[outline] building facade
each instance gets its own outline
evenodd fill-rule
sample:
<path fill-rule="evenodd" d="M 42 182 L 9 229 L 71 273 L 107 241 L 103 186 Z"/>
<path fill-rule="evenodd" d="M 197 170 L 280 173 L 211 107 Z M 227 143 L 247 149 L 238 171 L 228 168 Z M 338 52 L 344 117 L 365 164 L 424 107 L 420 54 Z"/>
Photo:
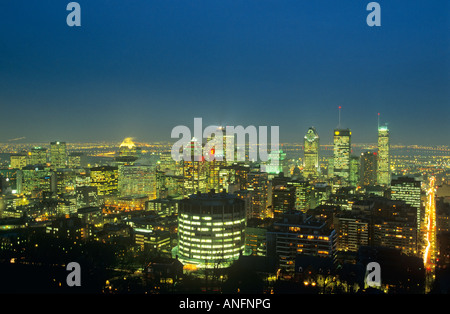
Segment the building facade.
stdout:
<path fill-rule="evenodd" d="M 389 130 L 387 126 L 380 126 L 378 129 L 378 148 L 377 171 L 377 181 L 378 185 L 384 186 L 388 186 L 391 182 L 390 157 L 390 139 Z"/>
<path fill-rule="evenodd" d="M 245 249 L 245 235 L 246 217 L 244 201 L 234 195 L 223 193 L 218 193 L 211 192 L 207 193 L 198 193 L 180 201 L 178 217 L 178 245 L 175 249 L 174 253 L 183 264 L 193 264 L 200 268 L 220 268 L 227 267 L 243 253 Z"/>
<path fill-rule="evenodd" d="M 319 168 L 319 137 L 317 132 L 314 127 L 310 127 L 304 137 L 304 157 L 303 170 L 303 174 L 305 178 L 315 178 L 318 176 Z"/>
<path fill-rule="evenodd" d="M 351 145 L 351 131 L 348 129 L 336 129 L 334 132 L 334 136 L 333 167 L 333 174 L 334 184 L 337 186 L 345 186 L 349 185 L 350 177 L 350 167 Z"/>
<path fill-rule="evenodd" d="M 56 141 L 50 143 L 50 160 L 51 168 L 54 169 L 63 168 L 67 167 L 68 156 L 67 151 L 67 147 L 66 142 L 62 142 Z"/>

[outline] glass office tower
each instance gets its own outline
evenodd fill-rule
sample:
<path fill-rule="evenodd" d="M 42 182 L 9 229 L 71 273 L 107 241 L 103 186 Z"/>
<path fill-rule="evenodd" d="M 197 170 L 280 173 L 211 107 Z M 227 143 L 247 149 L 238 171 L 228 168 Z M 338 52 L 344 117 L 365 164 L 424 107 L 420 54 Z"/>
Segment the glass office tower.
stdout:
<path fill-rule="evenodd" d="M 377 181 L 378 185 L 389 186 L 391 181 L 390 162 L 390 153 L 389 134 L 389 130 L 387 126 L 380 126 L 378 129 L 378 149 L 377 172 Z"/>
<path fill-rule="evenodd" d="M 334 140 L 333 163 L 333 174 L 335 185 L 340 186 L 348 186 L 350 178 L 350 166 L 351 144 L 351 131 L 348 129 L 336 129 L 334 132 Z"/>
<path fill-rule="evenodd" d="M 314 127 L 310 127 L 304 137 L 304 168 L 303 173 L 305 178 L 315 178 L 318 176 L 319 162 L 319 137 Z"/>

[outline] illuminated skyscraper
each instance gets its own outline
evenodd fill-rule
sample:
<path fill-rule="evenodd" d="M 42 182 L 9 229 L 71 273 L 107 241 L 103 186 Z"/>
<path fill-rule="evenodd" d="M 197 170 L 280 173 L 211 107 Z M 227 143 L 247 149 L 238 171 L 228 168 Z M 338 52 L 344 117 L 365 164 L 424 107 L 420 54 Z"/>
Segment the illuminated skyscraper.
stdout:
<path fill-rule="evenodd" d="M 61 142 L 57 141 L 55 142 L 51 142 L 50 145 L 50 159 L 51 167 L 52 169 L 65 168 L 67 165 L 67 147 L 65 142 Z"/>
<path fill-rule="evenodd" d="M 56 191 L 56 185 L 55 187 L 56 179 L 55 172 L 51 172 L 49 168 L 45 168 L 42 166 L 32 166 L 30 165 L 23 168 L 18 176 L 18 190 L 22 193 L 35 197 L 39 195 L 43 192 L 51 192 Z"/>
<path fill-rule="evenodd" d="M 295 208 L 296 191 L 295 187 L 291 186 L 280 185 L 274 187 L 272 191 L 272 200 L 273 214 L 275 219 L 281 218 L 283 214 Z"/>
<path fill-rule="evenodd" d="M 22 154 L 14 154 L 10 156 L 10 164 L 11 168 L 16 169 L 20 169 L 24 168 L 27 164 L 27 159 L 26 155 Z"/>
<path fill-rule="evenodd" d="M 350 176 L 350 166 L 351 144 L 351 131 L 348 129 L 334 129 L 334 141 L 333 164 L 333 175 L 336 185 L 341 186 L 345 186 L 349 184 Z"/>
<path fill-rule="evenodd" d="M 304 137 L 304 168 L 303 173 L 305 178 L 315 178 L 318 176 L 319 162 L 319 137 L 314 127 L 310 127 Z"/>
<path fill-rule="evenodd" d="M 361 154 L 360 165 L 360 184 L 363 186 L 372 186 L 376 185 L 377 181 L 377 153 L 368 151 Z"/>
<path fill-rule="evenodd" d="M 78 186 L 80 187 L 76 187 L 75 192 L 77 207 L 78 208 L 90 207 L 94 207 L 98 206 L 97 188 L 93 186 Z"/>
<path fill-rule="evenodd" d="M 209 190 L 213 189 L 217 191 L 224 189 L 220 182 L 220 169 L 226 165 L 226 153 L 225 146 L 226 148 L 225 138 L 223 138 L 224 128 L 222 127 L 218 127 L 217 132 L 220 136 L 216 136 L 216 133 L 212 133 L 207 139 L 207 143 L 204 149 L 209 150 L 206 152 L 209 159 L 205 164 L 207 175 L 207 189 Z"/>
<path fill-rule="evenodd" d="M 156 174 L 155 170 L 153 166 L 145 165 L 139 165 L 135 164 L 133 165 L 121 165 L 118 167 L 119 173 L 118 184 L 118 188 L 120 196 L 142 196 L 144 195 L 149 197 L 149 199 L 156 199 Z"/>
<path fill-rule="evenodd" d="M 160 154 L 160 158 L 157 164 L 157 169 L 165 174 L 170 175 L 177 175 L 181 173 L 179 164 L 180 162 L 175 161 L 172 157 L 170 152 L 163 152 Z"/>
<path fill-rule="evenodd" d="M 421 219 L 423 218 L 422 212 L 421 199 L 421 181 L 413 177 L 409 177 L 405 176 L 392 179 L 391 184 L 391 200 L 400 200 L 413 207 L 417 210 L 417 226 L 420 230 Z"/>
<path fill-rule="evenodd" d="M 27 162 L 31 165 L 42 165 L 47 163 L 47 150 L 46 148 L 38 147 L 33 147 L 29 153 L 29 162 Z"/>
<path fill-rule="evenodd" d="M 74 192 L 76 184 L 76 175 L 73 169 L 58 169 L 54 171 L 54 172 L 56 180 L 56 190 L 57 194 L 71 193 Z"/>
<path fill-rule="evenodd" d="M 191 160 L 183 160 L 183 173 L 184 181 L 185 195 L 188 195 L 196 193 L 199 191 L 203 193 L 207 191 L 208 184 L 207 179 L 208 170 L 207 165 L 202 155 L 202 147 L 200 142 L 198 142 L 196 138 L 194 138 L 183 148 L 191 151 Z M 201 160 L 196 160 L 195 155 L 201 156 Z"/>
<path fill-rule="evenodd" d="M 378 149 L 377 172 L 377 181 L 378 185 L 389 186 L 391 180 L 390 165 L 390 154 L 389 149 L 390 151 L 389 136 L 389 130 L 387 126 L 380 126 L 378 129 Z"/>
<path fill-rule="evenodd" d="M 358 213 L 355 215 L 355 211 L 349 210 L 344 211 L 336 215 L 336 224 L 338 237 L 337 242 L 337 246 L 338 250 L 343 251 L 350 251 L 357 252 L 360 246 L 368 246 L 370 239 L 370 219 L 367 218 Z"/>
<path fill-rule="evenodd" d="M 106 196 L 107 195 L 116 195 L 118 192 L 118 167 L 108 166 L 97 167 L 91 168 L 90 173 L 91 181 L 90 186 L 97 187 L 97 191 L 98 195 Z"/>
<path fill-rule="evenodd" d="M 360 157 L 358 156 L 350 156 L 350 173 L 349 182 L 351 186 L 356 187 L 358 186 L 360 179 Z"/>
<path fill-rule="evenodd" d="M 296 256 L 300 254 L 324 257 L 329 257 L 334 259 L 336 251 L 336 232 L 325 221 L 316 219 L 299 212 L 292 212 L 284 214 L 281 220 L 274 222 L 267 232 L 267 255 L 272 256 L 278 259 L 278 267 L 292 274 L 295 270 L 295 262 Z"/>
<path fill-rule="evenodd" d="M 293 180 L 288 182 L 287 181 L 287 186 L 290 187 L 294 187 L 295 189 L 295 204 L 294 209 L 298 211 L 306 212 L 310 207 L 311 195 L 312 187 L 308 181 L 305 181 Z"/>
<path fill-rule="evenodd" d="M 269 217 L 270 215 L 267 211 L 268 200 L 269 184 L 268 174 L 266 172 L 254 171 L 250 171 L 247 175 L 247 190 L 250 191 L 252 198 L 252 212 L 250 217 L 263 219 Z"/>
<path fill-rule="evenodd" d="M 244 201 L 232 194 L 211 192 L 209 193 L 199 193 L 191 195 L 187 198 L 180 201 L 178 215 L 178 245 L 173 252 L 183 264 L 193 264 L 200 268 L 219 268 L 228 267 L 245 249 L 245 235 L 246 217 Z"/>

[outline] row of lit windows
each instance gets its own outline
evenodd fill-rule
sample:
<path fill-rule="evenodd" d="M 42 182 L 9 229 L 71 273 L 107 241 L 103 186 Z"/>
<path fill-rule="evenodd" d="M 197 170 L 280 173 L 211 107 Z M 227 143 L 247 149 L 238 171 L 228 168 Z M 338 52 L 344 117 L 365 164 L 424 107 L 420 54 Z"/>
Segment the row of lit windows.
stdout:
<path fill-rule="evenodd" d="M 197 255 L 193 255 L 193 258 L 203 260 L 213 259 L 217 259 L 217 256 L 209 256 Z M 220 258 L 227 259 L 235 258 L 239 256 L 239 253 L 236 254 L 220 256 Z"/>
<path fill-rule="evenodd" d="M 213 255 L 221 255 L 227 253 L 239 252 L 241 249 L 240 247 L 232 248 L 233 249 L 217 250 L 206 250 L 192 249 L 186 248 L 180 245 L 179 248 L 180 251 L 185 251 L 186 253 L 186 254 L 190 252 L 193 253 L 197 253 Z"/>
<path fill-rule="evenodd" d="M 188 234 L 195 234 L 189 231 L 194 231 L 207 232 L 211 232 L 209 231 L 215 232 L 232 231 L 233 229 L 228 230 L 225 228 L 212 228 L 202 227 L 204 228 L 196 227 L 192 227 L 181 224 L 179 224 L 178 227 L 180 231 L 185 233 Z M 225 234 L 227 234 L 226 232 Z"/>
<path fill-rule="evenodd" d="M 220 222 L 216 222 L 212 223 L 210 222 L 203 223 L 204 225 L 211 226 L 211 225 L 215 226 L 230 225 L 243 223 L 245 222 L 245 218 L 240 219 L 232 221 Z M 179 219 L 180 222 L 183 223 L 194 225 L 199 225 L 203 224 L 199 221 L 193 221 L 189 220 L 189 216 L 182 214 L 181 217 L 186 219 Z M 204 220 L 208 220 L 208 221 L 212 219 L 211 217 L 203 217 Z M 199 219 L 198 216 L 193 216 L 192 219 L 197 220 Z M 204 219 L 207 218 L 209 219 Z"/>
<path fill-rule="evenodd" d="M 213 239 L 215 240 L 207 239 L 202 239 L 190 237 L 188 233 L 187 235 L 185 231 L 183 234 L 180 234 L 180 238 L 182 241 L 191 242 L 207 242 L 205 243 L 214 242 L 224 242 L 236 240 L 240 240 L 242 238 L 240 237 L 229 238 Z"/>
<path fill-rule="evenodd" d="M 321 255 L 329 255 L 330 253 L 329 251 L 319 250 L 316 252 Z M 304 250 L 302 249 L 297 249 L 297 253 L 303 253 Z M 312 250 L 307 250 L 310 251 Z"/>
<path fill-rule="evenodd" d="M 203 248 L 217 249 L 218 248 L 225 248 L 232 247 L 233 245 L 232 243 L 217 245 L 212 245 L 200 244 L 185 242 L 187 243 L 183 243 L 183 245 L 180 245 L 180 248 L 186 246 L 190 247 Z"/>
<path fill-rule="evenodd" d="M 196 253 L 200 253 L 214 255 L 221 255 L 225 253 L 237 252 L 244 249 L 244 246 L 234 247 L 230 248 L 230 247 L 224 250 L 222 247 L 219 247 L 219 250 L 215 250 L 211 247 L 210 250 L 199 249 L 197 248 L 191 249 L 193 248 L 186 247 L 180 244 L 179 247 L 180 252 L 184 252 L 183 251 L 187 253 L 191 252 Z"/>
<path fill-rule="evenodd" d="M 212 222 L 203 223 L 196 221 L 192 221 L 183 219 L 179 219 L 180 224 L 181 223 L 193 225 L 197 225 L 216 226 L 220 226 L 224 225 L 227 226 L 236 224 L 240 224 L 245 222 L 245 218 L 237 220 L 233 221 L 219 222 L 210 223 Z"/>
<path fill-rule="evenodd" d="M 215 237 L 227 237 L 235 235 L 239 235 L 242 233 L 240 232 L 244 232 L 243 229 L 242 231 L 238 231 L 231 233 L 215 234 Z"/>
<path fill-rule="evenodd" d="M 295 235 L 296 238 L 312 240 L 314 240 L 329 241 L 329 237 L 327 236 L 318 236 L 303 234 L 298 234 L 300 235 Z M 289 235 L 285 237 L 283 237 L 280 235 L 281 236 L 280 238 L 292 239 L 292 236 Z"/>

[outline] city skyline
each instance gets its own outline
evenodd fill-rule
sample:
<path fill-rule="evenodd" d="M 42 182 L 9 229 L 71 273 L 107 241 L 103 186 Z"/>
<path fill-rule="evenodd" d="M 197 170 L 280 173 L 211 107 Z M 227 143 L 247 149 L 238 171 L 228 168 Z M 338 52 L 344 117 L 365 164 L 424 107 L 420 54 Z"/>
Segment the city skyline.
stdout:
<path fill-rule="evenodd" d="M 99 138 L 95 140 L 85 141 L 68 141 L 64 138 L 60 136 L 51 136 L 47 139 L 42 139 L 38 141 L 33 141 L 27 137 L 13 138 L 4 140 L 0 140 L 0 144 L 19 145 L 35 145 L 40 144 L 49 145 L 53 142 L 59 141 L 69 144 L 88 144 L 117 143 L 118 146 L 124 145 L 124 141 L 129 141 L 133 143 L 147 145 L 158 143 L 172 144 L 176 141 L 176 137 L 150 141 L 148 139 L 140 137 L 129 136 L 127 134 L 111 139 Z M 352 140 L 351 146 L 370 145 L 380 145 L 380 130 L 387 130 L 389 134 L 389 123 L 385 122 L 382 126 L 375 127 L 370 133 L 373 138 L 367 141 L 356 141 Z M 448 143 L 432 143 L 428 142 L 424 143 L 410 142 L 412 143 L 392 142 L 392 137 L 391 137 L 389 146 L 400 146 L 411 147 L 415 146 L 430 147 L 449 147 Z M 334 146 L 334 139 L 335 131 L 340 130 L 339 123 L 333 128 L 328 128 L 329 134 L 322 135 L 319 147 Z M 303 130 L 303 135 L 299 133 L 299 137 L 290 141 L 280 141 L 280 145 L 293 144 L 305 144 L 305 134 L 309 133 L 311 129 L 324 134 L 314 126 L 311 125 Z M 353 139 L 354 135 L 351 127 L 345 129 L 350 131 Z M 204 137 L 203 136 L 203 145 L 208 138 Z M 218 125 L 219 128 L 223 128 L 223 125 Z M 249 125 L 244 125 L 243 128 L 249 127 Z M 232 126 L 235 128 L 239 126 Z M 380 115 L 378 112 L 378 118 Z"/>
<path fill-rule="evenodd" d="M 133 1 L 99 0 L 35 1 L 17 0 L 0 2 L 0 293 L 117 294 L 155 295 L 151 306 L 213 310 L 221 307 L 220 298 L 230 296 L 221 308 L 265 308 L 275 296 L 287 295 L 281 303 L 298 308 L 300 295 L 449 294 L 450 288 L 450 1 L 387 1 L 209 0 Z M 169 302 L 159 296 L 170 294 Z M 191 293 L 200 299 L 192 302 Z"/>
<path fill-rule="evenodd" d="M 168 3 L 147 2 L 119 3 L 113 6 L 105 1 L 89 2 L 79 1 L 82 12 L 82 26 L 76 29 L 64 24 L 67 13 L 64 3 L 60 6 L 44 2 L 22 5 L 20 1 L 3 4 L 0 16 L 0 36 L 2 40 L 0 85 L 3 119 L 0 129 L 0 143 L 21 137 L 33 142 L 45 142 L 59 138 L 69 142 L 83 142 L 119 140 L 126 136 L 138 138 L 145 142 L 170 140 L 170 130 L 177 125 L 190 125 L 195 117 L 202 117 L 209 125 L 279 125 L 281 142 L 301 142 L 304 132 L 313 125 L 326 143 L 338 121 L 337 107 L 342 105 L 342 125 L 353 130 L 353 142 L 376 142 L 377 113 L 381 113 L 381 123 L 388 123 L 392 134 L 391 143 L 445 145 L 448 141 L 449 126 L 445 119 L 449 114 L 449 70 L 448 53 L 450 45 L 447 35 L 450 27 L 446 19 L 449 3 L 408 2 L 408 6 L 398 3 L 382 2 L 382 27 L 368 27 L 366 4 L 336 3 L 329 1 L 299 3 L 295 1 L 276 3 L 265 1 L 187 3 L 181 0 Z"/>

